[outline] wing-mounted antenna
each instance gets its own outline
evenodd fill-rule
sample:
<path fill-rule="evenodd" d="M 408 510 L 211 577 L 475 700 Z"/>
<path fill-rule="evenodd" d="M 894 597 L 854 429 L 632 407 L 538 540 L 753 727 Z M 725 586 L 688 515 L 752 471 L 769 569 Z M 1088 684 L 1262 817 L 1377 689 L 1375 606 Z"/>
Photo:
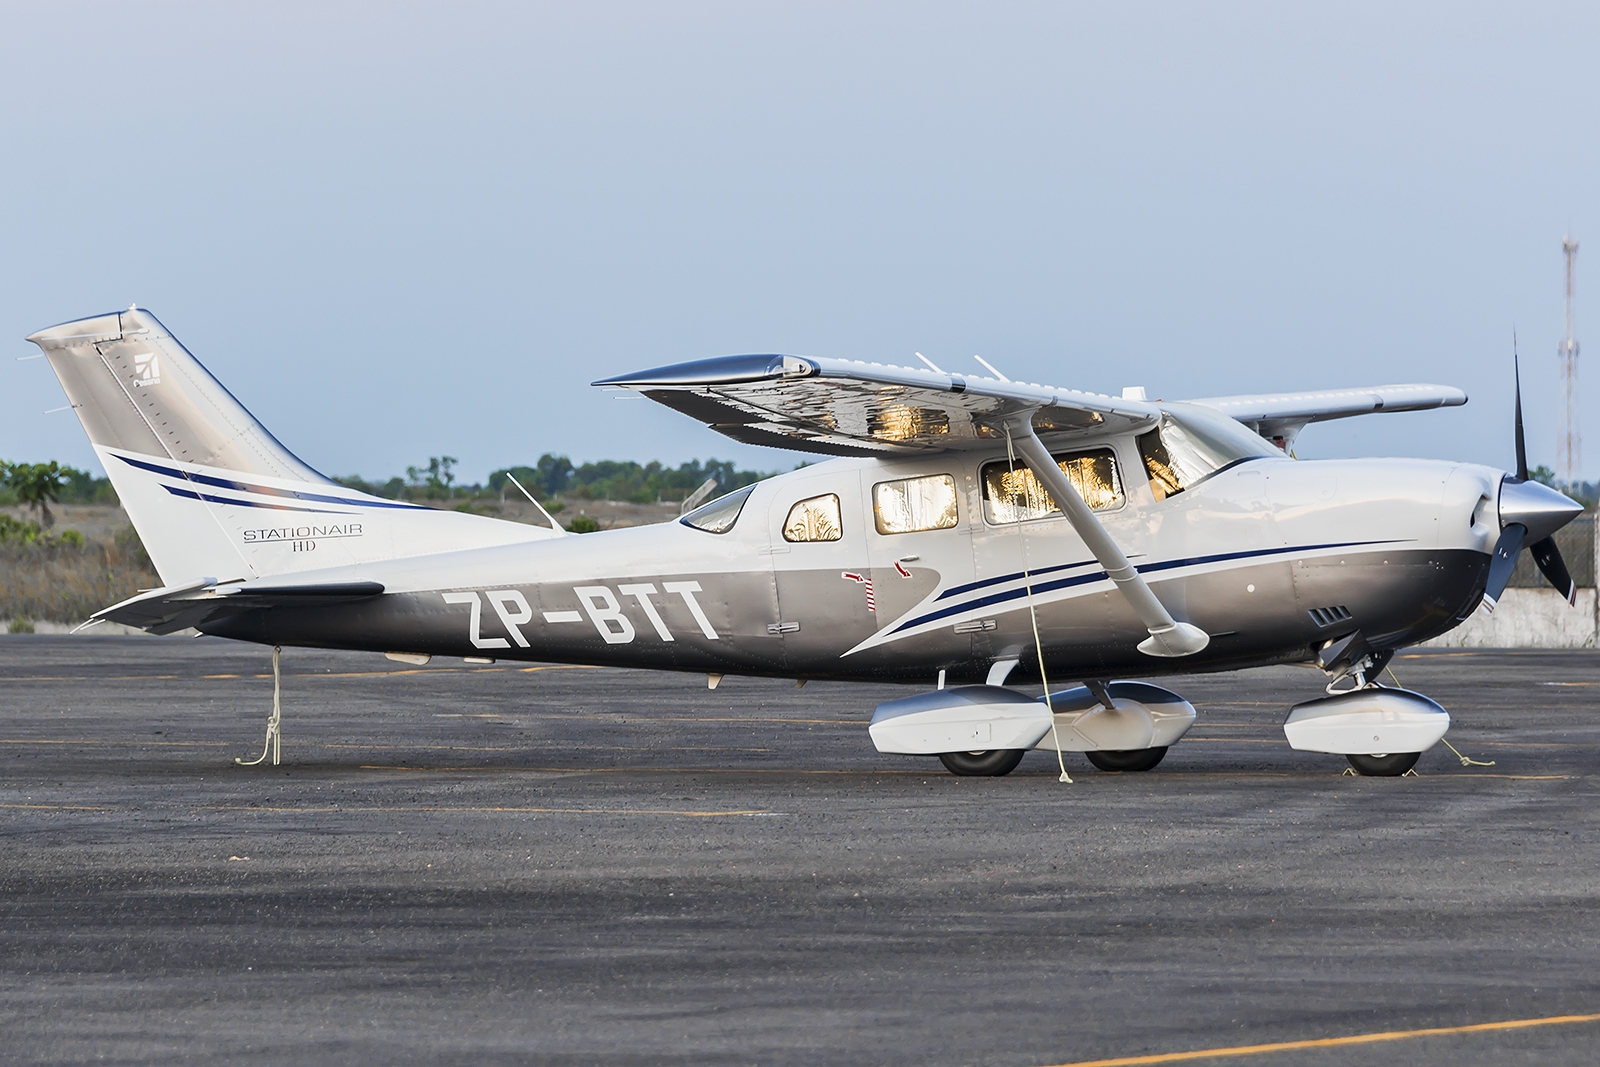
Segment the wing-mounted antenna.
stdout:
<path fill-rule="evenodd" d="M 994 375 L 1002 382 L 1010 382 L 1011 380 L 980 355 L 975 354 L 973 358 Z"/>

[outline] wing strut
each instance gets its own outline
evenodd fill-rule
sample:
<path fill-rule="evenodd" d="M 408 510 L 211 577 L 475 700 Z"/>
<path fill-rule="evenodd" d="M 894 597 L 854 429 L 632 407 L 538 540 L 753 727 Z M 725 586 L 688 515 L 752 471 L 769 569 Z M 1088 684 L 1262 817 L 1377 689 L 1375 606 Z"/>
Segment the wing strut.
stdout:
<path fill-rule="evenodd" d="M 1159 657 L 1181 657 L 1199 652 L 1209 644 L 1209 635 L 1196 626 L 1175 620 L 1091 511 L 1034 432 L 1031 409 L 1006 418 L 1005 424 L 1018 452 L 1144 624 L 1150 636 L 1137 646 L 1142 653 Z"/>

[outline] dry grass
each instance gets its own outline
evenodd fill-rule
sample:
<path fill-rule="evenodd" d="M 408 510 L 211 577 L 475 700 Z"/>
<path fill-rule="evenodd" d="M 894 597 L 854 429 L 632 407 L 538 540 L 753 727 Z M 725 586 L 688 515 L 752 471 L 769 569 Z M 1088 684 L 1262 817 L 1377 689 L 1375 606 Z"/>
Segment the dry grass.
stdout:
<path fill-rule="evenodd" d="M 134 595 L 139 588 L 154 588 L 162 584 L 131 525 L 109 541 L 87 540 L 81 545 L 54 539 L 40 539 L 27 544 L 14 540 L 0 542 L 0 618 L 73 623 L 87 619 L 94 611 Z"/>

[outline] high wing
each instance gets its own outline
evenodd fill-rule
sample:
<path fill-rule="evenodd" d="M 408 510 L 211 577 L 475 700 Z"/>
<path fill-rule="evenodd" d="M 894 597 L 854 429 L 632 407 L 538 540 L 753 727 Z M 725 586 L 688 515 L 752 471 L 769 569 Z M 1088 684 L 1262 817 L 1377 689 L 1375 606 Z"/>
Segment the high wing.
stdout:
<path fill-rule="evenodd" d="M 1156 404 L 1040 385 L 856 361 L 786 355 L 736 355 L 672 365 L 601 380 L 594 385 L 632 389 L 743 443 L 835 455 L 892 455 L 993 446 L 1004 439 L 1003 424 L 1009 416 L 1033 410 L 1033 427 L 1040 434 L 1104 433 L 1146 427 L 1161 414 Z"/>
<path fill-rule="evenodd" d="M 361 582 L 306 584 L 276 584 L 268 582 L 219 582 L 213 578 L 204 578 L 195 582 L 151 590 L 96 612 L 85 625 L 108 621 L 143 629 L 158 635 L 168 634 L 226 616 L 257 608 L 328 605 L 375 597 L 384 593 L 384 586 L 376 582 Z"/>
<path fill-rule="evenodd" d="M 724 356 L 651 369 L 597 381 L 594 385 L 634 390 L 743 443 L 833 455 L 893 455 L 991 446 L 1001 440 L 1007 418 L 1032 409 L 1034 430 L 1045 435 L 1105 433 L 1144 428 L 1161 415 L 1158 403 L 1040 385 L 859 361 L 771 354 Z M 1465 404 L 1468 396 L 1457 388 L 1431 384 L 1403 384 L 1369 388 L 1217 397 L 1190 401 L 1219 410 L 1286 448 L 1307 423 L 1377 412 L 1414 411 Z"/>
<path fill-rule="evenodd" d="M 1462 390 L 1437 384 L 1402 384 L 1353 389 L 1243 395 L 1199 399 L 1190 402 L 1206 405 L 1222 412 L 1255 430 L 1262 436 L 1287 448 L 1304 426 L 1310 423 L 1379 412 L 1415 411 L 1464 405 L 1468 398 Z"/>

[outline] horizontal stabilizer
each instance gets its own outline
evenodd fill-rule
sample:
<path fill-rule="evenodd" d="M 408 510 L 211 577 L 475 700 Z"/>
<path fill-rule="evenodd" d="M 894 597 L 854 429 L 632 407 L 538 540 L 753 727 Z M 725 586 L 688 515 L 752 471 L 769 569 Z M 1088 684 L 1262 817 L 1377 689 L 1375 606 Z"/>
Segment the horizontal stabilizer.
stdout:
<path fill-rule="evenodd" d="M 340 603 L 379 596 L 385 591 L 382 583 L 367 581 L 292 585 L 261 582 L 241 582 L 219 583 L 212 577 L 187 584 L 151 590 L 95 613 L 90 622 L 109 621 L 145 630 L 155 634 L 168 634 L 191 627 L 202 628 L 204 623 L 248 610 L 290 606 L 299 607 Z"/>

